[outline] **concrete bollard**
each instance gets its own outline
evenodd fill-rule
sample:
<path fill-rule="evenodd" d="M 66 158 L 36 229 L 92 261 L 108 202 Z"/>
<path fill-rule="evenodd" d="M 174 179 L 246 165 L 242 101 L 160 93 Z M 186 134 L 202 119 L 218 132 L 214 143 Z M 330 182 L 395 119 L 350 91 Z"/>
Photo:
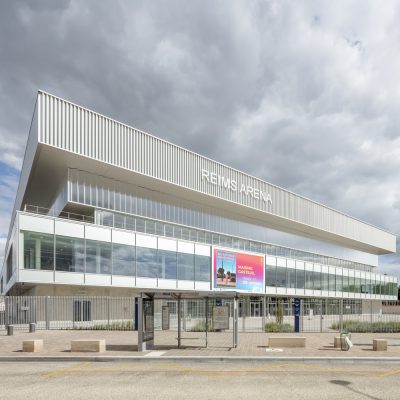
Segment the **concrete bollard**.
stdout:
<path fill-rule="evenodd" d="M 7 334 L 8 336 L 12 336 L 14 332 L 14 325 L 7 325 Z"/>
<path fill-rule="evenodd" d="M 30 323 L 29 326 L 29 333 L 34 333 L 36 330 L 36 324 L 34 323 Z"/>

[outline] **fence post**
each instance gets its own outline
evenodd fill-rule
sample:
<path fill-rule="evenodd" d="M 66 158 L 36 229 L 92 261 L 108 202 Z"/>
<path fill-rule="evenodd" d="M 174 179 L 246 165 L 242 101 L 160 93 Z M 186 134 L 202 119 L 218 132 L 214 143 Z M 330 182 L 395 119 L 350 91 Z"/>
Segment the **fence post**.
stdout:
<path fill-rule="evenodd" d="M 108 325 L 108 329 L 110 329 L 110 298 L 108 295 L 107 300 L 107 315 Z"/>
<path fill-rule="evenodd" d="M 265 327 L 266 319 L 265 321 L 266 311 L 266 296 L 263 296 L 263 300 L 262 311 L 263 309 L 262 318 L 262 327 L 261 331 L 265 331 Z"/>
<path fill-rule="evenodd" d="M 339 313 L 340 311 L 339 320 L 339 331 L 342 332 L 343 330 L 343 299 L 340 299 L 339 302 Z"/>
<path fill-rule="evenodd" d="M 373 303 L 371 298 L 370 300 L 370 330 L 372 333 L 373 319 Z"/>
<path fill-rule="evenodd" d="M 5 322 L 4 320 L 5 326 L 5 328 L 6 330 L 9 324 L 9 300 L 8 296 L 6 296 L 4 297 L 5 309 Z"/>
<path fill-rule="evenodd" d="M 50 305 L 50 296 L 46 296 L 45 303 L 45 318 L 46 330 L 49 330 L 50 328 L 50 316 L 49 318 L 50 309 L 49 311 Z"/>
<path fill-rule="evenodd" d="M 208 348 L 208 321 L 209 305 L 209 301 L 208 297 L 206 297 L 205 302 L 205 307 L 206 319 L 205 328 L 205 332 L 206 348 Z"/>
<path fill-rule="evenodd" d="M 320 333 L 324 332 L 323 331 L 323 304 L 323 300 L 321 300 L 320 303 Z"/>
<path fill-rule="evenodd" d="M 235 348 L 237 348 L 238 344 L 238 320 L 239 316 L 238 309 L 239 308 L 238 303 L 238 297 L 235 296 L 234 301 L 234 338 Z"/>
<path fill-rule="evenodd" d="M 177 302 L 178 302 L 178 348 L 182 347 L 181 346 L 181 299 L 179 295 Z"/>

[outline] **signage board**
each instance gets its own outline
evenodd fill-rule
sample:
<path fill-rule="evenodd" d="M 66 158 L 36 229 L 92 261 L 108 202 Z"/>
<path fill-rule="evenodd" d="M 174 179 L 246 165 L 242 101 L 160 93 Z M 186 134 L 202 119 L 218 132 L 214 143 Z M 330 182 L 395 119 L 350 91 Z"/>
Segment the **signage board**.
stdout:
<path fill-rule="evenodd" d="M 162 330 L 169 330 L 170 325 L 169 312 L 169 308 L 167 305 L 163 305 L 162 308 Z"/>
<path fill-rule="evenodd" d="M 241 252 L 213 247 L 213 290 L 223 290 L 253 293 L 265 293 L 265 261 L 263 255 Z"/>
<path fill-rule="evenodd" d="M 213 306 L 212 319 L 212 326 L 214 330 L 225 330 L 229 329 L 229 307 L 227 306 L 215 306 L 214 308 Z"/>

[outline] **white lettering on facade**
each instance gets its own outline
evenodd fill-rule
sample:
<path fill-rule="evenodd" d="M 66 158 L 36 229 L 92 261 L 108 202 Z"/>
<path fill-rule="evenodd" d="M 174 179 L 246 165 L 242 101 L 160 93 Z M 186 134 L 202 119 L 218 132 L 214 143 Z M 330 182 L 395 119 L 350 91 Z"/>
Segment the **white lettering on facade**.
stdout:
<path fill-rule="evenodd" d="M 240 189 L 237 181 L 217 174 L 204 169 L 202 169 L 201 176 L 202 176 L 202 180 L 214 185 L 219 186 L 234 192 L 239 192 L 240 194 L 244 194 L 253 198 L 259 200 L 272 204 L 272 200 L 270 194 L 262 191 L 261 189 L 252 187 L 251 185 L 240 184 Z"/>

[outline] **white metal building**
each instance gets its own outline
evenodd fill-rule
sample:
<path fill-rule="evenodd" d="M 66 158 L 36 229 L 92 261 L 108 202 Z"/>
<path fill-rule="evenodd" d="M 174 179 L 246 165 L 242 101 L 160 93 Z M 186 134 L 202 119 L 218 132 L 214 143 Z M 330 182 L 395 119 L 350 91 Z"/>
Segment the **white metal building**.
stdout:
<path fill-rule="evenodd" d="M 375 273 L 379 255 L 396 252 L 396 239 L 394 235 L 372 225 L 138 130 L 44 92 L 39 92 L 32 120 L 1 273 L 1 294 L 53 295 L 87 294 L 96 295 L 131 295 L 144 291 L 216 293 L 231 291 L 253 295 L 266 295 L 293 297 L 330 297 L 356 299 L 397 299 L 397 278 Z"/>

